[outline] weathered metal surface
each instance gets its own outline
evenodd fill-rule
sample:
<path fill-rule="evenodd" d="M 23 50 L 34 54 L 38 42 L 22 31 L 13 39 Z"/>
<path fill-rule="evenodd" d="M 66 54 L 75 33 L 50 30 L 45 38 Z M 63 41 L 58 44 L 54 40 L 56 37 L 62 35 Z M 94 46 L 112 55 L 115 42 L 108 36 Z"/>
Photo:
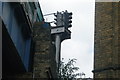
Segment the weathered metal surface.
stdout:
<path fill-rule="evenodd" d="M 30 51 L 31 37 L 25 34 L 29 34 L 30 36 L 29 30 L 26 25 L 28 23 L 25 23 L 19 21 L 23 19 L 18 18 L 18 16 L 16 16 L 16 8 L 17 10 L 19 6 L 14 5 L 10 6 L 12 5 L 9 3 L 2 3 L 2 18 L 6 28 L 7 28 L 7 30 L 17 50 L 19 54 L 19 57 L 20 55 L 22 62 L 23 60 L 24 65 L 28 71 L 28 67 L 29 59 Z M 24 17 L 26 16 L 20 15 Z M 25 32 L 27 33 L 24 33 Z"/>

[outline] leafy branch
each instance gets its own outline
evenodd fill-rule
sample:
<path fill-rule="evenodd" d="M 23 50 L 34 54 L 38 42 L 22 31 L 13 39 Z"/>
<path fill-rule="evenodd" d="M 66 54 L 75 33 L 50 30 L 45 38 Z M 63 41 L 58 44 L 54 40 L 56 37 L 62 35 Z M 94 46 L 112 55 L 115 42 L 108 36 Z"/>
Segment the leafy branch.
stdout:
<path fill-rule="evenodd" d="M 63 60 L 64 59 L 63 57 L 61 62 L 60 61 L 59 74 L 59 78 L 62 78 L 64 80 L 69 79 L 73 79 L 80 75 L 79 73 L 74 73 L 79 70 L 79 68 L 75 66 L 74 67 L 74 62 L 75 64 L 77 59 L 69 59 L 69 60 L 66 64 Z"/>

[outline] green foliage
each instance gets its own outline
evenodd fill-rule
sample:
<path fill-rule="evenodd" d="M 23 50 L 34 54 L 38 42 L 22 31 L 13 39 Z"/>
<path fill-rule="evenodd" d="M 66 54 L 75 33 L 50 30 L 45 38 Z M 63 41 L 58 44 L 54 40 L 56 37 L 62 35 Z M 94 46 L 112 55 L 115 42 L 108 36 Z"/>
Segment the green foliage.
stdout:
<path fill-rule="evenodd" d="M 76 59 L 69 59 L 69 60 L 66 64 L 63 60 L 63 57 L 61 63 L 60 61 L 59 73 L 59 77 L 65 80 L 69 79 L 69 80 L 74 78 L 80 75 L 78 74 L 80 73 L 74 73 L 79 70 L 79 68 L 74 66 L 74 63 L 76 63 Z"/>

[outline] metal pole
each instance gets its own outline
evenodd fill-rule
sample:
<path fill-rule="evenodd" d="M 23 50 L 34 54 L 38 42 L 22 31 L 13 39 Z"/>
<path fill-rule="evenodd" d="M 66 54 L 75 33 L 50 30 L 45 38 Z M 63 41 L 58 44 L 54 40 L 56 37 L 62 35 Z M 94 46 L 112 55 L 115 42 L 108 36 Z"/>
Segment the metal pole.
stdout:
<path fill-rule="evenodd" d="M 60 57 L 61 44 L 61 37 L 60 39 L 61 34 L 56 34 L 55 39 L 56 52 L 56 59 L 57 67 L 59 67 Z"/>
<path fill-rule="evenodd" d="M 56 13 L 49 13 L 51 14 L 46 14 L 42 16 L 47 16 L 55 14 Z"/>

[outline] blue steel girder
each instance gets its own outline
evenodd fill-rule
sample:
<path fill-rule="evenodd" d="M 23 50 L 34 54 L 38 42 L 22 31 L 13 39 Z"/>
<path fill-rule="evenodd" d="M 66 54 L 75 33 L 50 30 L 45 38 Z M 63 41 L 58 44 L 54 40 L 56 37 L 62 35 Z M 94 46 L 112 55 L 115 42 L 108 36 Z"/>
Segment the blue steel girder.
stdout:
<path fill-rule="evenodd" d="M 9 35 L 11 39 L 13 44 L 17 50 L 18 53 L 21 58 L 22 61 L 27 71 L 28 71 L 30 54 L 31 40 L 32 38 L 31 33 L 32 35 L 31 26 L 29 19 L 28 19 L 26 14 L 21 4 L 17 2 L 18 3 L 12 3 L 12 2 L 10 3 L 6 2 L 5 4 L 3 1 L 2 6 L 2 12 L 1 16 L 4 24 L 5 24 L 5 28 L 6 28 Z M 11 53 L 13 52 L 9 52 L 7 53 Z"/>

